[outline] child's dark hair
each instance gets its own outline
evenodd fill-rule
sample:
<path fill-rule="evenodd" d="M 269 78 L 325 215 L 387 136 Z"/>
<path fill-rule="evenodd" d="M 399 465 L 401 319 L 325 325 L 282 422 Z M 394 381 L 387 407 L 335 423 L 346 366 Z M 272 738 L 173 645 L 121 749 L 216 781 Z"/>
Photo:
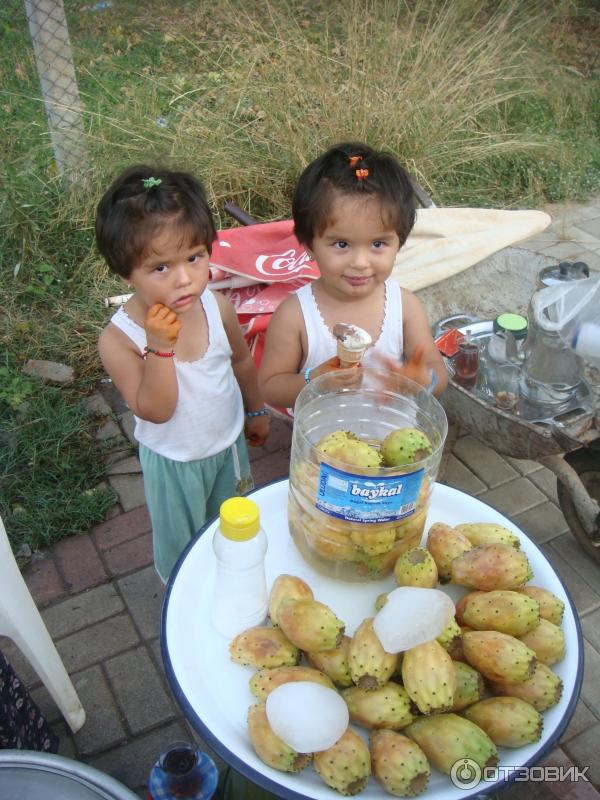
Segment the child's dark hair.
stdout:
<path fill-rule="evenodd" d="M 210 254 L 217 230 L 201 183 L 191 173 L 163 170 L 144 165 L 136 165 L 127 169 L 117 177 L 102 197 L 97 208 L 95 228 L 97 247 L 111 270 L 125 278 L 129 277 L 137 262 L 144 254 L 151 240 L 164 225 L 173 225 L 185 235 L 190 246 L 205 244 Z"/>
<path fill-rule="evenodd" d="M 402 246 L 414 225 L 415 216 L 414 195 L 410 177 L 393 156 L 373 149 L 365 144 L 348 142 L 335 145 L 307 166 L 300 177 L 293 196 L 292 207 L 295 235 L 302 244 L 310 247 L 315 236 L 320 235 L 331 221 L 331 211 L 335 194 L 360 198 L 376 198 L 380 201 L 385 224 L 397 232 Z"/>

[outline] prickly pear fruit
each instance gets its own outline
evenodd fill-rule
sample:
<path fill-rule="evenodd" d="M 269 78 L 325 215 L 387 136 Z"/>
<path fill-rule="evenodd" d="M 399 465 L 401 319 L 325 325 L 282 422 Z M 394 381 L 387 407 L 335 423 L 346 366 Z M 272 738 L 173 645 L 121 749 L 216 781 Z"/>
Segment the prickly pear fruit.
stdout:
<path fill-rule="evenodd" d="M 264 702 L 259 704 L 250 706 L 248 713 L 248 731 L 252 746 L 260 759 L 269 766 L 275 769 L 286 772 L 297 772 L 304 768 L 312 759 L 312 754 L 299 754 L 274 733 L 267 719 Z"/>
<path fill-rule="evenodd" d="M 279 626 L 291 642 L 302 650 L 309 651 L 332 650 L 340 644 L 344 631 L 344 623 L 338 619 L 332 610 L 324 604 L 312 599 L 287 600 L 278 607 L 277 616 Z"/>
<path fill-rule="evenodd" d="M 452 711 L 459 711 L 477 702 L 482 699 L 485 689 L 484 681 L 482 676 L 479 672 L 469 665 L 460 661 L 453 661 L 453 665 L 456 677 L 456 686 L 454 694 L 454 699 Z"/>
<path fill-rule="evenodd" d="M 373 774 L 387 793 L 400 797 L 413 797 L 423 792 L 427 786 L 430 774 L 430 768 L 425 755 L 419 746 L 413 741 L 407 737 L 394 731 L 386 730 L 373 731 L 370 737 L 370 749 Z"/>
<path fill-rule="evenodd" d="M 474 547 L 484 544 L 493 543 L 500 543 L 519 548 L 520 546 L 520 539 L 511 531 L 505 527 L 494 523 L 464 523 L 456 526 L 456 529 L 465 535 Z"/>
<path fill-rule="evenodd" d="M 453 583 L 479 590 L 488 591 L 503 589 L 514 589 L 520 587 L 533 576 L 525 553 L 509 545 L 499 544 L 485 544 L 477 547 L 454 559 L 451 564 L 451 579 Z"/>
<path fill-rule="evenodd" d="M 260 627 L 255 627 L 241 633 L 232 641 L 229 648 L 231 660 L 244 666 L 250 666 L 258 669 L 285 666 L 293 666 L 298 664 L 301 655 L 299 650 L 294 644 L 290 642 L 282 631 L 276 628 Z"/>
<path fill-rule="evenodd" d="M 337 686 L 342 688 L 352 686 L 353 683 L 348 664 L 348 656 L 350 641 L 350 637 L 344 635 L 341 642 L 337 648 L 327 651 L 307 652 L 306 656 L 310 664 L 315 668 L 326 674 Z"/>
<path fill-rule="evenodd" d="M 383 527 L 378 526 L 362 525 L 359 529 L 358 527 L 350 529 L 350 539 L 357 548 L 368 555 L 379 555 L 387 553 L 393 548 L 395 542 L 396 532 L 395 527 Z"/>
<path fill-rule="evenodd" d="M 414 586 L 424 588 L 436 588 L 438 581 L 438 572 L 436 564 L 431 554 L 427 549 L 420 547 L 416 547 L 409 550 L 400 557 L 397 561 L 394 568 L 394 573 L 396 581 L 399 586 Z"/>
<path fill-rule="evenodd" d="M 496 746 L 485 732 L 475 724 L 456 714 L 450 713 L 417 718 L 404 732 L 420 746 L 431 763 L 442 772 L 449 775 L 454 764 L 460 759 L 472 759 L 482 769 L 496 765 L 498 761 Z"/>
<path fill-rule="evenodd" d="M 436 563 L 440 582 L 444 583 L 449 581 L 451 577 L 451 564 L 454 559 L 473 548 L 466 536 L 450 526 L 443 523 L 434 523 L 429 530 L 426 545 Z"/>
<path fill-rule="evenodd" d="M 403 654 L 402 671 L 403 684 L 409 696 L 423 714 L 441 713 L 448 710 L 453 706 L 454 693 L 456 685 L 456 676 L 452 660 L 446 651 L 435 639 L 410 649 Z"/>
<path fill-rule="evenodd" d="M 396 730 L 403 728 L 410 724 L 414 718 L 411 712 L 411 701 L 405 689 L 395 682 L 389 682 L 378 688 L 370 691 L 355 686 L 342 690 L 342 695 L 348 706 L 351 721 L 368 729 L 377 729 L 382 728 Z"/>
<path fill-rule="evenodd" d="M 425 433 L 415 428 L 406 427 L 394 430 L 387 435 L 381 444 L 381 453 L 383 464 L 387 467 L 401 466 L 423 460 L 433 452 L 431 442 Z"/>
<path fill-rule="evenodd" d="M 252 694 L 260 700 L 265 701 L 270 692 L 279 686 L 285 683 L 301 681 L 312 681 L 333 689 L 335 688 L 332 682 L 328 676 L 316 669 L 303 666 L 293 666 L 289 667 L 280 667 L 269 669 L 260 669 L 251 678 L 249 684 Z"/>
<path fill-rule="evenodd" d="M 457 602 L 455 606 L 456 612 L 456 618 L 459 625 L 462 626 L 466 624 L 464 618 L 464 614 L 467 606 L 470 601 L 475 597 L 486 593 L 484 592 L 476 591 L 472 591 L 462 596 Z"/>
<path fill-rule="evenodd" d="M 497 746 L 512 747 L 518 747 L 538 741 L 542 733 L 543 723 L 541 715 L 531 704 L 516 697 L 506 697 L 489 698 L 476 703 L 463 711 L 463 716 L 484 730 Z"/>
<path fill-rule="evenodd" d="M 273 625 L 277 626 L 277 611 L 279 607 L 284 600 L 299 599 L 313 599 L 314 595 L 311 589 L 306 582 L 299 578 L 288 574 L 281 574 L 275 580 L 272 586 L 269 599 L 269 616 Z"/>
<path fill-rule="evenodd" d="M 467 662 L 481 673 L 490 681 L 508 681 L 515 683 L 526 680 L 532 676 L 536 666 L 537 660 L 534 652 L 516 638 L 496 631 L 473 631 L 462 634 L 463 651 Z"/>
<path fill-rule="evenodd" d="M 565 637 L 561 628 L 545 619 L 540 619 L 539 625 L 519 638 L 524 643 L 535 652 L 539 662 L 549 666 L 563 659 L 566 651 Z"/>
<path fill-rule="evenodd" d="M 390 679 L 397 665 L 397 655 L 386 653 L 373 629 L 373 618 L 366 618 L 356 630 L 351 640 L 348 651 L 348 663 L 353 682 L 358 686 L 369 691 L 383 685 Z"/>
<path fill-rule="evenodd" d="M 314 767 L 316 772 L 328 786 L 334 789 L 344 796 L 354 796 L 364 789 L 371 775 L 370 753 L 362 738 L 349 727 L 344 735 L 329 749 L 314 754 Z"/>
<path fill-rule="evenodd" d="M 461 637 L 462 632 L 454 617 L 442 632 L 437 638 L 438 643 L 447 651 L 453 659 L 458 653 L 462 653 Z"/>
<path fill-rule="evenodd" d="M 382 593 L 377 596 L 375 603 L 375 610 L 378 612 L 386 603 L 388 599 L 388 593 Z"/>
<path fill-rule="evenodd" d="M 498 695 L 517 697 L 533 705 L 536 710 L 540 712 L 544 711 L 558 703 L 562 694 L 563 686 L 562 680 L 545 664 L 538 662 L 532 676 L 525 681 L 513 683 L 506 681 L 496 681 L 491 684 L 492 691 Z"/>
<path fill-rule="evenodd" d="M 482 593 L 472 599 L 467 605 L 462 616 L 465 623 L 476 630 L 496 630 L 519 638 L 531 631 L 539 625 L 539 604 L 530 597 L 510 590 L 497 590 Z"/>
<path fill-rule="evenodd" d="M 526 586 L 515 590 L 519 592 L 532 598 L 538 602 L 540 606 L 540 617 L 558 626 L 561 624 L 563 617 L 565 604 L 551 592 L 541 587 L 530 586 Z"/>
<path fill-rule="evenodd" d="M 359 468 L 377 468 L 381 466 L 381 456 L 379 451 L 353 434 L 345 431 L 337 431 L 324 437 L 317 443 L 316 448 L 325 458 L 341 462 Z"/>

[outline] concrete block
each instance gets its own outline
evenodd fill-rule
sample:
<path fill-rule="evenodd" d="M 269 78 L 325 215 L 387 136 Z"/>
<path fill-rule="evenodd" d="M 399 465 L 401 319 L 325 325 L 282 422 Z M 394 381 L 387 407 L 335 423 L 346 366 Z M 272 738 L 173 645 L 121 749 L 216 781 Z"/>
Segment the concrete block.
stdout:
<path fill-rule="evenodd" d="M 453 449 L 453 453 L 479 478 L 491 488 L 515 479 L 518 475 L 515 469 L 503 458 L 473 436 L 468 435 L 458 439 Z"/>
<path fill-rule="evenodd" d="M 70 593 L 76 593 L 105 582 L 108 578 L 106 571 L 99 556 L 92 539 L 88 533 L 77 536 L 72 536 L 57 543 L 54 548 L 54 554 L 57 567 L 62 574 Z"/>
<path fill-rule="evenodd" d="M 578 544 L 572 534 L 568 532 L 557 538 L 552 543 L 553 547 L 574 569 L 578 573 L 580 580 L 584 581 L 595 591 L 600 595 L 600 563 L 589 556 Z"/>
<path fill-rule="evenodd" d="M 67 587 L 57 569 L 54 560 L 50 554 L 46 554 L 42 557 L 30 561 L 23 571 L 23 576 L 31 594 L 38 607 L 42 606 L 67 594 Z"/>
<path fill-rule="evenodd" d="M 570 740 L 584 732 L 598 723 L 599 719 L 593 713 L 585 704 L 582 700 L 579 700 L 576 707 L 575 711 L 567 728 L 561 739 L 561 744 Z M 577 759 L 577 763 L 581 763 Z"/>
<path fill-rule="evenodd" d="M 510 518 L 541 504 L 546 501 L 546 497 L 525 477 L 520 477 L 516 479 L 483 493 L 479 498 Z"/>
<path fill-rule="evenodd" d="M 139 643 L 139 637 L 128 615 L 120 614 L 64 638 L 56 643 L 68 672 L 82 669 L 122 652 Z"/>
<path fill-rule="evenodd" d="M 123 611 L 124 607 L 123 603 L 112 584 L 107 583 L 66 599 L 44 610 L 42 616 L 51 635 L 54 639 L 63 637 L 108 618 Z"/>
<path fill-rule="evenodd" d="M 290 454 L 286 451 L 278 451 L 262 458 L 252 463 L 252 473 L 256 488 L 278 479 L 288 478 L 289 472 L 289 462 Z"/>
<path fill-rule="evenodd" d="M 532 539 L 539 544 L 551 540 L 567 531 L 568 527 L 561 511 L 550 501 L 546 502 L 527 511 L 512 517 L 513 521 Z"/>
<path fill-rule="evenodd" d="M 583 221 L 580 220 L 574 223 L 577 228 L 585 232 L 596 240 L 600 247 L 600 216 Z"/>
<path fill-rule="evenodd" d="M 447 485 L 474 496 L 480 495 L 487 490 L 487 486 L 457 458 L 452 453 L 448 459 L 444 476 L 441 482 Z"/>
<path fill-rule="evenodd" d="M 115 704 L 113 696 L 105 679 L 100 666 L 95 666 L 73 675 L 73 682 L 76 690 L 86 711 L 86 723 L 74 737 L 76 748 L 80 754 L 87 756 L 103 751 L 125 740 L 126 736 L 125 730 L 122 724 L 121 715 Z"/>
<path fill-rule="evenodd" d="M 189 740 L 189 735 L 183 722 L 179 721 L 158 728 L 145 735 L 137 737 L 123 746 L 114 748 L 109 751 L 90 761 L 91 765 L 115 778 L 134 791 L 147 787 L 148 778 L 153 765 L 169 743 L 178 740 Z"/>
<path fill-rule="evenodd" d="M 516 459 L 505 455 L 504 459 L 522 475 L 528 475 L 532 472 L 542 469 L 542 466 L 536 461 L 525 459 Z"/>
<path fill-rule="evenodd" d="M 136 538 L 142 534 L 151 531 L 151 522 L 146 505 L 125 513 L 117 518 L 103 523 L 95 527 L 92 531 L 93 538 L 100 551 L 109 549 L 125 541 Z"/>
<path fill-rule="evenodd" d="M 104 554 L 109 571 L 114 575 L 121 575 L 132 571 L 132 570 L 147 566 L 153 562 L 152 537 L 152 533 L 145 533 L 136 539 L 125 542 L 110 549 L 105 551 Z"/>
<path fill-rule="evenodd" d="M 581 696 L 586 704 L 594 714 L 600 718 L 600 653 L 596 650 L 584 639 L 584 672 Z"/>
<path fill-rule="evenodd" d="M 120 425 L 127 438 L 132 444 L 137 445 L 137 441 L 134 435 L 135 423 L 134 414 L 129 410 L 121 414 L 120 419 Z"/>
<path fill-rule="evenodd" d="M 141 473 L 141 465 L 138 458 L 134 456 L 130 456 L 130 457 L 116 461 L 110 465 L 107 471 L 108 475 L 136 474 Z"/>
<path fill-rule="evenodd" d="M 557 573 L 564 583 L 580 616 L 600 607 L 600 594 L 591 588 L 586 582 L 581 580 L 579 573 L 564 559 L 554 547 L 555 540 L 549 543 L 543 544 L 539 547 L 549 560 Z"/>
<path fill-rule="evenodd" d="M 600 723 L 599 723 L 570 740 L 565 745 L 565 750 L 571 758 L 577 765 L 584 766 L 589 766 L 586 776 L 595 787 L 600 787 L 600 762 L 598 758 L 598 744 L 600 740 Z M 577 794 L 577 799 L 581 796 Z"/>
<path fill-rule="evenodd" d="M 151 566 L 133 573 L 118 580 L 118 585 L 128 610 L 144 641 L 156 637 L 160 634 L 160 620 L 165 591 L 164 586 L 153 566 Z"/>
<path fill-rule="evenodd" d="M 129 511 L 135 508 L 145 505 L 144 485 L 142 476 L 140 475 L 110 475 L 109 482 L 111 486 L 118 495 L 120 503 L 125 511 Z"/>
<path fill-rule="evenodd" d="M 112 419 L 108 419 L 98 427 L 96 434 L 96 439 L 104 441 L 122 436 L 121 435 L 121 431 L 119 427 Z"/>
<path fill-rule="evenodd" d="M 92 413 L 98 417 L 109 417 L 112 413 L 112 409 L 102 394 L 96 392 L 84 399 L 91 413 Z"/>
<path fill-rule="evenodd" d="M 581 618 L 582 631 L 584 636 L 593 647 L 600 653 L 600 609 L 597 610 L 589 613 Z"/>
<path fill-rule="evenodd" d="M 579 257 L 586 248 L 585 245 L 577 242 L 570 242 L 562 241 L 545 248 L 541 252 L 543 255 L 552 257 L 561 260 L 580 260 Z"/>
<path fill-rule="evenodd" d="M 544 467 L 541 469 L 533 472 L 528 475 L 528 478 L 554 503 L 558 505 L 558 498 L 556 485 L 557 483 L 556 475 L 550 470 Z"/>
<path fill-rule="evenodd" d="M 135 735 L 176 716 L 176 710 L 166 691 L 150 656 L 145 647 L 140 647 L 115 657 L 105 662 L 105 670 L 118 703 L 124 714 L 126 722 L 131 732 Z"/>

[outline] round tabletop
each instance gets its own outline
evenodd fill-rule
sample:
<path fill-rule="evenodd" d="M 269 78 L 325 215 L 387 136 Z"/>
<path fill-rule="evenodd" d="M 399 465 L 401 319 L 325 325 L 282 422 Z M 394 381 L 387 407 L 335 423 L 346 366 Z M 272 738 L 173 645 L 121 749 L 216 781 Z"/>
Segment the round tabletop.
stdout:
<path fill-rule="evenodd" d="M 257 701 L 247 685 L 254 670 L 233 663 L 229 657 L 229 640 L 219 635 L 212 626 L 210 612 L 215 570 L 212 537 L 219 521 L 215 518 L 203 527 L 181 556 L 169 580 L 162 613 L 161 642 L 163 659 L 170 686 L 184 713 L 196 730 L 223 760 L 256 784 L 286 800 L 331 800 L 332 792 L 310 767 L 297 774 L 279 772 L 269 767 L 256 756 L 248 737 L 246 719 L 248 707 Z M 558 741 L 574 712 L 581 688 L 583 668 L 582 638 L 578 615 L 563 583 L 539 548 L 512 522 L 490 506 L 462 492 L 440 484 L 435 484 L 425 529 L 435 522 L 444 522 L 452 526 L 468 522 L 493 522 L 507 527 L 519 536 L 534 573 L 532 584 L 549 589 L 566 603 L 563 625 L 567 647 L 565 659 L 551 667 L 562 679 L 564 686 L 562 697 L 554 707 L 543 713 L 544 727 L 539 742 L 516 749 L 498 748 L 499 766 L 489 780 L 483 781 L 470 791 L 453 785 L 448 777 L 433 769 L 428 787 L 421 796 L 427 800 L 461 800 L 498 790 L 504 784 L 517 776 L 523 767 L 537 763 Z M 256 490 L 251 495 L 260 508 L 261 521 L 269 540 L 265 566 L 268 587 L 280 573 L 296 574 L 310 585 L 317 599 L 327 604 L 346 623 L 346 634 L 351 635 L 365 617 L 374 615 L 374 600 L 380 594 L 396 587 L 393 575 L 381 580 L 359 583 L 343 582 L 320 574 L 304 561 L 290 536 L 287 523 L 288 480 L 281 480 Z M 360 796 L 366 800 L 382 800 L 388 796 L 372 778 Z M 456 602 L 467 590 L 462 587 L 448 585 L 441 587 Z M 367 731 L 356 728 L 366 739 Z"/>

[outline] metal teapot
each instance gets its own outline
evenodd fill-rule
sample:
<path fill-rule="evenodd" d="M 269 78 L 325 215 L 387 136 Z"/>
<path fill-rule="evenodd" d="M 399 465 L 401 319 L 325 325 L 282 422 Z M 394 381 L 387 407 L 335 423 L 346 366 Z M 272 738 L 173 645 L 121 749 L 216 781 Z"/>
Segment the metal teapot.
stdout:
<path fill-rule="evenodd" d="M 542 292 L 548 286 L 585 279 L 589 274 L 588 266 L 582 262 L 563 262 L 555 266 L 545 268 L 537 275 L 537 290 L 533 293 L 528 310 L 528 335 L 523 348 L 524 359 L 520 393 L 531 403 L 554 406 L 558 406 L 570 403 L 576 395 L 583 377 L 584 361 L 563 340 L 556 328 L 555 310 L 552 306 L 546 307 L 542 301 Z"/>

